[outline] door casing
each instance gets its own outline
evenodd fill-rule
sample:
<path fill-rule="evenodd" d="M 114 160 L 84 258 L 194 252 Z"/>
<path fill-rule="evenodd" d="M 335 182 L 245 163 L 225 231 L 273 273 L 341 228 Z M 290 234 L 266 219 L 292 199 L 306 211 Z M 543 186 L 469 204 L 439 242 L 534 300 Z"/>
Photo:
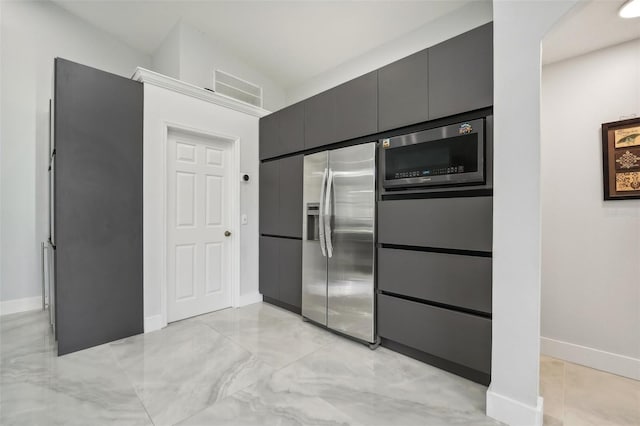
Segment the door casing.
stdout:
<path fill-rule="evenodd" d="M 231 145 L 231 159 L 230 163 L 231 171 L 230 187 L 231 217 L 231 256 L 230 275 L 231 307 L 238 307 L 240 300 L 240 235 L 241 231 L 240 220 L 240 139 L 236 136 L 207 131 L 171 122 L 164 122 L 163 141 L 163 171 L 162 184 L 163 206 L 162 217 L 163 229 L 161 238 L 162 242 L 162 252 L 163 264 L 167 266 L 168 256 L 168 179 L 169 159 L 168 155 L 169 143 L 168 139 L 170 132 L 188 133 L 201 138 L 211 138 L 227 142 Z M 161 328 L 167 327 L 168 321 L 168 292 L 167 267 L 162 277 L 161 294 Z"/>

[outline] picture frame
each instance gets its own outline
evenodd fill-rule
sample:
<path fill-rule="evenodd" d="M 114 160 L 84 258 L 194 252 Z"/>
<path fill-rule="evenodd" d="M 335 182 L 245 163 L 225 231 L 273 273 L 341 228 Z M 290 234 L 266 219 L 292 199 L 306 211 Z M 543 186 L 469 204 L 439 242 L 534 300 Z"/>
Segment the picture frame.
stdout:
<path fill-rule="evenodd" d="M 603 179 L 604 201 L 614 200 L 640 199 L 640 118 L 633 118 L 624 120 L 606 123 L 602 124 Z"/>

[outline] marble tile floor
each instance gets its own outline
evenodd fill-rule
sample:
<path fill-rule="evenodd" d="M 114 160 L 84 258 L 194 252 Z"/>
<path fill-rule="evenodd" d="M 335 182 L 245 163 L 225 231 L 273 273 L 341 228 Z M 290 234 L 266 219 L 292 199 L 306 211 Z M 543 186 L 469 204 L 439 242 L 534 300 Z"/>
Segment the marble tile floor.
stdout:
<path fill-rule="evenodd" d="M 33 312 L 0 317 L 0 425 L 235 425 L 497 425 L 494 421 L 484 416 L 486 388 L 456 376 L 383 348 L 374 351 L 302 321 L 298 315 L 261 303 L 237 309 L 229 309 L 174 323 L 162 330 L 132 337 L 60 357 L 55 356 L 55 344 L 50 336 L 46 312 Z"/>
<path fill-rule="evenodd" d="M 544 399 L 544 425 L 551 426 L 640 426 L 640 382 L 543 355 L 541 359 L 540 378 L 540 391 Z"/>

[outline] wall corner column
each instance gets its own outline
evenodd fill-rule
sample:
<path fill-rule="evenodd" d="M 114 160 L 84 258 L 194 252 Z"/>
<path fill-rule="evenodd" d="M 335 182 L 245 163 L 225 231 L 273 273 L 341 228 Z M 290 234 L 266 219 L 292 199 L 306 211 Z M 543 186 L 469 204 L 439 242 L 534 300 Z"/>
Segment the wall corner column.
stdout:
<path fill-rule="evenodd" d="M 487 415 L 510 425 L 542 425 L 543 413 L 543 402 L 539 395 L 540 299 L 541 283 L 540 124 L 541 39 L 554 23 L 579 0 L 546 2 L 511 0 L 494 0 L 494 163 L 493 312 L 492 381 L 487 393 Z"/>

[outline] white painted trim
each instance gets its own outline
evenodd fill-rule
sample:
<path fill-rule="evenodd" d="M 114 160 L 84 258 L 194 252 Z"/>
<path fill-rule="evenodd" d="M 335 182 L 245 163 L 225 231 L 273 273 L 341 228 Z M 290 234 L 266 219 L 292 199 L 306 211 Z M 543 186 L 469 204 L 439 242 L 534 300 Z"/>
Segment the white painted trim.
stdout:
<path fill-rule="evenodd" d="M 240 138 L 234 136 L 196 128 L 177 123 L 165 121 L 164 125 L 162 145 L 163 152 L 162 185 L 163 208 L 161 213 L 163 226 L 162 237 L 163 265 L 167 266 L 167 235 L 168 229 L 167 212 L 168 206 L 167 200 L 168 184 L 167 180 L 168 172 L 168 135 L 171 130 L 195 134 L 207 138 L 225 139 L 231 143 L 232 164 L 230 173 L 232 189 L 231 201 L 232 228 L 231 249 L 232 254 L 231 265 L 231 307 L 238 307 L 240 302 L 240 236 L 242 228 L 240 222 L 240 180 L 235 178 L 240 174 Z M 162 275 L 161 292 L 161 328 L 168 326 L 168 300 L 167 293 L 168 287 L 166 268 Z"/>
<path fill-rule="evenodd" d="M 531 406 L 494 392 L 490 386 L 486 395 L 486 411 L 488 416 L 512 426 L 543 426 L 543 398 L 538 396 L 537 406 Z"/>
<path fill-rule="evenodd" d="M 259 293 L 255 292 L 257 293 L 244 294 L 239 296 L 239 301 L 237 305 L 234 307 L 240 307 L 249 305 L 262 302 L 263 300 L 263 295 Z"/>
<path fill-rule="evenodd" d="M 271 112 L 266 110 L 234 99 L 174 78 L 143 68 L 138 67 L 134 73 L 132 79 L 146 84 L 150 84 L 208 102 L 257 117 L 263 117 Z"/>
<path fill-rule="evenodd" d="M 240 146 L 241 142 L 240 138 L 236 138 L 227 137 L 233 141 L 232 146 L 232 153 L 233 157 L 231 174 L 232 192 L 232 204 L 231 208 L 232 226 L 232 269 L 231 274 L 232 288 L 231 303 L 233 307 L 237 307 L 240 302 L 240 294 L 241 250 L 241 234 L 242 230 L 241 223 L 241 195 L 240 180 L 236 178 L 240 173 Z"/>
<path fill-rule="evenodd" d="M 162 329 L 167 324 L 163 322 L 162 315 L 156 315 L 144 318 L 144 333 L 147 333 Z"/>
<path fill-rule="evenodd" d="M 541 353 L 556 358 L 604 371 L 636 380 L 640 380 L 640 359 L 626 356 L 584 346 L 549 338 L 541 337 Z"/>
<path fill-rule="evenodd" d="M 22 298 L 3 301 L 0 302 L 0 316 L 29 311 L 37 310 L 42 309 L 42 296 L 36 296 L 34 297 Z"/>

